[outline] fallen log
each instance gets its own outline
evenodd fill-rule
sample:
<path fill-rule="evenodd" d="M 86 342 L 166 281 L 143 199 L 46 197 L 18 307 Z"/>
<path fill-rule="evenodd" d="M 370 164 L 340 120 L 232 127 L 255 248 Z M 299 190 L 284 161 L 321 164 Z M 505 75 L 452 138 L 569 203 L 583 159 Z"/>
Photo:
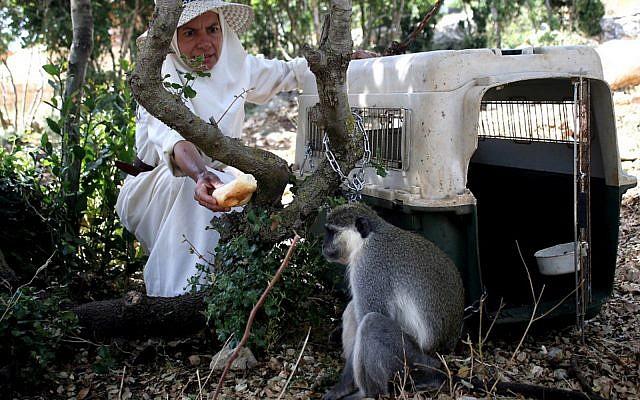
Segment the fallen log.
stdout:
<path fill-rule="evenodd" d="M 174 297 L 150 297 L 138 292 L 129 292 L 124 298 L 91 302 L 76 307 L 71 310 L 77 315 L 83 336 L 106 337 L 174 336 L 186 335 L 198 331 L 206 326 L 206 320 L 203 312 L 205 308 L 205 292 L 201 292 Z"/>

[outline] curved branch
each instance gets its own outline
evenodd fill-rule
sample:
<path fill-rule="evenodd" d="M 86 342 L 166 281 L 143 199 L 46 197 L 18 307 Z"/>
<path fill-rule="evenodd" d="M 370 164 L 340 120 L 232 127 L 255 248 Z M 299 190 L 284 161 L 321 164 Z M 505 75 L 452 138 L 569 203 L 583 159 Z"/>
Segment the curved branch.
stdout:
<path fill-rule="evenodd" d="M 258 190 L 254 201 L 259 205 L 273 206 L 279 203 L 289 177 L 289 169 L 286 161 L 272 153 L 260 149 L 244 146 L 239 139 L 225 137 L 215 123 L 207 123 L 192 113 L 182 102 L 180 98 L 169 93 L 162 85 L 161 67 L 166 55 L 182 9 L 182 0 L 158 0 L 148 32 L 147 38 L 141 46 L 137 65 L 128 80 L 135 98 L 146 110 L 213 158 L 227 164 L 254 175 L 258 182 Z"/>
<path fill-rule="evenodd" d="M 318 125 L 326 130 L 330 140 L 332 150 L 343 172 L 350 171 L 363 154 L 362 137 L 354 134 L 354 122 L 348 100 L 346 84 L 347 69 L 351 58 L 353 44 L 350 31 L 351 1 L 341 0 L 332 0 L 330 14 L 326 17 L 322 30 L 320 45 L 317 50 L 307 46 L 303 49 L 311 70 L 315 74 L 319 96 L 318 111 L 319 118 Z M 340 186 L 341 180 L 324 159 L 317 170 L 303 182 L 293 202 L 278 214 L 281 220 L 280 233 L 283 237 L 292 229 L 302 231 L 304 226 L 315 216 L 319 207 L 325 203 L 327 197 L 335 194 Z"/>

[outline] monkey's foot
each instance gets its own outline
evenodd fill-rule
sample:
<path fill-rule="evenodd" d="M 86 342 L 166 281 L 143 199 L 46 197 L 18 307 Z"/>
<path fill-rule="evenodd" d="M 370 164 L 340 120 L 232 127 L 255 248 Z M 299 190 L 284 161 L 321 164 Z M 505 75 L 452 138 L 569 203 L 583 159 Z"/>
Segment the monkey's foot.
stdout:
<path fill-rule="evenodd" d="M 355 396 L 360 395 L 360 391 L 355 387 L 351 386 L 347 387 L 348 386 L 338 384 L 331 389 L 323 396 L 323 400 L 337 400 L 341 399 L 356 400 L 361 399 L 365 396 L 356 397 L 352 397 Z"/>

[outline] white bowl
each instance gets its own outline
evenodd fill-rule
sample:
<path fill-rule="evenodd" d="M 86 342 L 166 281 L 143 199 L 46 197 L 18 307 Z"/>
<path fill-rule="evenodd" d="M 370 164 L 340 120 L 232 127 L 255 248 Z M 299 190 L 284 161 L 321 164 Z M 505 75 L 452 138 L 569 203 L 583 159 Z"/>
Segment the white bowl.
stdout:
<path fill-rule="evenodd" d="M 559 275 L 575 272 L 575 243 L 573 242 L 560 244 L 537 251 L 534 255 L 536 259 L 539 271 L 543 275 Z"/>

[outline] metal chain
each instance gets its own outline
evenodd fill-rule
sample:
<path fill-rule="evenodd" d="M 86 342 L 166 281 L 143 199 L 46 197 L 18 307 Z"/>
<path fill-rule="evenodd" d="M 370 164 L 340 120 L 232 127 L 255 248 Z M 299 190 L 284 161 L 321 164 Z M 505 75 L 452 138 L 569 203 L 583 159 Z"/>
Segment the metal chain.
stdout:
<path fill-rule="evenodd" d="M 364 151 L 360 166 L 355 168 L 359 169 L 354 174 L 352 180 L 342 172 L 341 168 L 329 146 L 329 140 L 327 132 L 325 131 L 322 143 L 325 155 L 333 171 L 336 172 L 341 179 L 342 183 L 347 187 L 349 201 L 353 202 L 361 200 L 361 192 L 365 184 L 364 171 L 371 159 L 371 151 L 367 133 L 364 128 L 364 124 L 362 116 L 355 112 L 351 112 L 356 122 L 355 129 L 363 135 L 363 143 Z"/>

